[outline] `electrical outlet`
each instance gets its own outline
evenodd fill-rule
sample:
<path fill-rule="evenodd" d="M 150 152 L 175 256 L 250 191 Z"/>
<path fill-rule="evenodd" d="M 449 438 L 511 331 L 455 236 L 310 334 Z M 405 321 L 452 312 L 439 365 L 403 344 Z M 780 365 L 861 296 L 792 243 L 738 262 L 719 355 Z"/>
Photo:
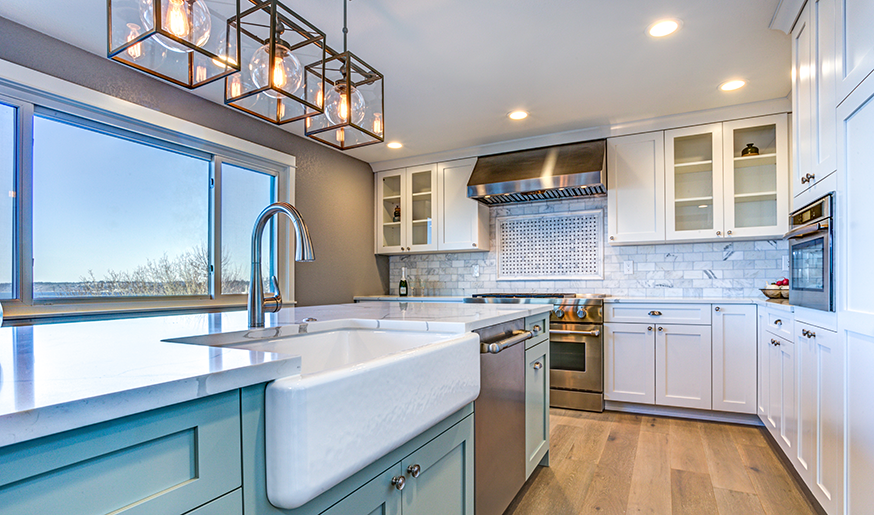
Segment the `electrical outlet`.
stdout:
<path fill-rule="evenodd" d="M 784 271 L 788 271 L 789 269 L 789 256 L 783 256 L 782 259 L 782 270 Z"/>
<path fill-rule="evenodd" d="M 476 264 L 472 266 L 472 271 L 473 277 L 479 277 L 480 273 L 478 264 Z"/>
<path fill-rule="evenodd" d="M 624 274 L 625 274 L 629 275 L 634 273 L 634 270 L 633 261 L 624 261 L 623 264 L 623 268 Z"/>

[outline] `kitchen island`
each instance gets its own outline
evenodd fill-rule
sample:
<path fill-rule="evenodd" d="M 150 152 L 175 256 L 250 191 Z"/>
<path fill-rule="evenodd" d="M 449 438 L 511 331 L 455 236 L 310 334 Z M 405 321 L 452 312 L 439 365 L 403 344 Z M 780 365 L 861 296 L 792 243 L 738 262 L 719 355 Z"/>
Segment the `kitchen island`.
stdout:
<path fill-rule="evenodd" d="M 166 316 L 0 328 L 0 413 L 0 497 L 11 488 L 22 488 L 13 497 L 29 494 L 68 499 L 70 508 L 91 506 L 91 495 L 77 501 L 74 492 L 82 493 L 108 476 L 126 486 L 116 488 L 100 508 L 185 513 L 203 508 L 203 513 L 238 513 L 245 493 L 247 509 L 258 510 L 244 484 L 264 480 L 264 458 L 250 456 L 254 448 L 263 451 L 264 383 L 301 373 L 300 356 L 242 349 L 171 343 L 163 340 L 210 334 L 223 337 L 271 338 L 343 327 L 452 333 L 458 334 L 545 311 L 546 307 L 475 306 L 452 304 L 374 303 L 286 309 L 268 317 L 265 329 L 248 330 L 245 312 Z M 193 471 L 191 477 L 159 477 L 148 470 L 178 470 L 178 464 Z M 55 486 L 51 476 L 66 473 L 68 477 Z M 155 499 L 168 498 L 168 504 L 152 504 Z M 41 464 L 28 459 L 39 452 Z M 471 414 L 458 412 L 456 422 Z M 139 427 L 151 427 L 144 436 Z M 269 507 L 260 492 L 262 507 Z"/>

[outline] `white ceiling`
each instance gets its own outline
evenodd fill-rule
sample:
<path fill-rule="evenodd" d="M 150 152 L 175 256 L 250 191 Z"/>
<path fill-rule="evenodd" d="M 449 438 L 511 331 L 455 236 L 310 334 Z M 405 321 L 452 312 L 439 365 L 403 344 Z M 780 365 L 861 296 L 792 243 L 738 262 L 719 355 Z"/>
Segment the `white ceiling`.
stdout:
<path fill-rule="evenodd" d="M 354 0 L 349 3 L 349 49 L 385 74 L 385 117 L 387 141 L 402 141 L 404 148 L 392 151 L 382 144 L 349 151 L 350 155 L 371 163 L 597 126 L 785 97 L 790 93 L 790 39 L 784 33 L 767 28 L 779 0 L 417 0 Z M 106 0 L 2 0 L 0 15 L 99 55 L 106 53 Z M 342 48 L 342 1 L 288 0 L 284 3 L 327 33 L 330 46 Z M 645 34 L 647 25 L 666 16 L 682 19 L 682 30 L 661 40 Z M 725 93 L 716 89 L 721 82 L 738 76 L 749 84 L 737 92 Z M 221 103 L 222 85 L 214 83 L 195 92 Z M 507 119 L 507 112 L 523 108 L 531 115 L 520 123 Z M 302 121 L 283 126 L 292 133 L 302 134 Z"/>

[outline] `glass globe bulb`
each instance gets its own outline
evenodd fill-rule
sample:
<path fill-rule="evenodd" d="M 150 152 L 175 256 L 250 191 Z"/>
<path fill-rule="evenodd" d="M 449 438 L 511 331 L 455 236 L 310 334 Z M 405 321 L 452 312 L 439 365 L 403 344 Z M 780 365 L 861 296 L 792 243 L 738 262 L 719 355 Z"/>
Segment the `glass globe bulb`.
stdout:
<path fill-rule="evenodd" d="M 269 61 L 270 57 L 269 44 L 265 44 L 255 51 L 249 63 L 249 68 L 253 81 L 258 88 L 269 86 L 276 89 L 280 89 L 290 94 L 294 93 L 300 88 L 303 77 L 303 71 L 300 62 L 285 46 L 277 44 L 273 70 L 270 73 Z M 281 98 L 282 94 L 270 89 L 263 93 L 274 98 Z"/>
<path fill-rule="evenodd" d="M 165 0 L 162 4 L 161 27 L 177 37 L 192 43 L 199 47 L 204 46 L 210 38 L 211 26 L 211 19 L 210 12 L 204 0 Z M 152 28 L 154 19 L 153 0 L 141 0 L 141 18 L 148 31 Z M 189 48 L 160 35 L 155 38 L 158 43 L 169 50 L 182 53 L 190 52 Z"/>
<path fill-rule="evenodd" d="M 350 101 L 346 93 L 347 85 L 338 81 L 327 94 L 325 100 L 325 113 L 328 119 L 334 126 L 343 123 L 347 123 L 347 117 L 349 109 L 351 107 L 351 123 L 358 124 L 363 120 L 365 113 L 365 101 L 363 96 L 360 91 L 351 86 L 351 106 L 350 106 L 346 103 Z"/>

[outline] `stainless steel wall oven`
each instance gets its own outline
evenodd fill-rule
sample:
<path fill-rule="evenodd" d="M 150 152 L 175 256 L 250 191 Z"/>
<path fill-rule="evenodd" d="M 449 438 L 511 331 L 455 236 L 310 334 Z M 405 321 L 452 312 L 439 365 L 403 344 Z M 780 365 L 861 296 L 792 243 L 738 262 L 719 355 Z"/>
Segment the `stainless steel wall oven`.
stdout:
<path fill-rule="evenodd" d="M 789 304 L 827 311 L 834 311 L 834 270 L 833 247 L 834 224 L 832 219 L 833 207 L 833 195 L 829 194 L 813 203 L 792 213 L 790 217 L 790 230 L 784 238 L 789 240 L 790 264 L 790 277 Z"/>

